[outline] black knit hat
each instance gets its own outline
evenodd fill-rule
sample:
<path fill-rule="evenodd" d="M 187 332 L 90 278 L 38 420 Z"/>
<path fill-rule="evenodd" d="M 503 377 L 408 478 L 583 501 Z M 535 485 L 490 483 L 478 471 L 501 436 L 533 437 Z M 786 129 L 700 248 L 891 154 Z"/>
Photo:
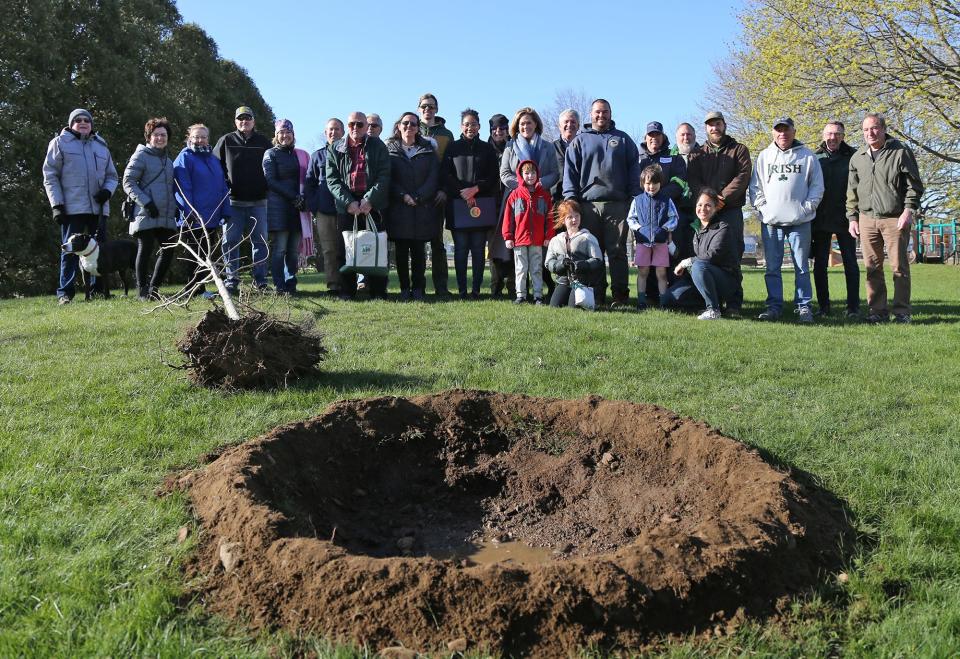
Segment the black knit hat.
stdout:
<path fill-rule="evenodd" d="M 491 130 L 496 127 L 505 126 L 509 126 L 509 120 L 505 115 L 501 114 L 494 114 L 489 120 L 489 125 Z"/>

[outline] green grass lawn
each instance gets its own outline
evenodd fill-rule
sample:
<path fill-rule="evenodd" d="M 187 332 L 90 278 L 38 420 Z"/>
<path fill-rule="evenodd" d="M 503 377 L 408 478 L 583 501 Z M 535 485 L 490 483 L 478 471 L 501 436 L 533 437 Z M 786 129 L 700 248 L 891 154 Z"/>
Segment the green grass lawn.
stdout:
<path fill-rule="evenodd" d="M 861 538 L 845 584 L 826 584 L 818 596 L 797 604 L 787 623 L 752 623 L 723 638 L 672 643 L 663 650 L 674 655 L 945 656 L 960 654 L 960 271 L 948 266 L 914 266 L 914 325 L 871 326 L 834 320 L 809 327 L 790 321 L 769 325 L 748 320 L 702 323 L 689 316 L 666 313 L 585 313 L 489 301 L 402 305 L 392 302 L 343 303 L 315 295 L 296 299 L 292 313 L 316 316 L 330 352 L 322 376 L 285 391 L 231 394 L 196 389 L 161 359 L 175 359 L 174 342 L 201 311 L 145 314 L 133 297 L 56 307 L 53 296 L 0 302 L 0 656 L 88 656 L 287 655 L 313 650 L 325 655 L 352 654 L 318 639 L 249 634 L 235 624 L 208 617 L 197 603 L 184 602 L 180 565 L 194 548 L 194 537 L 178 546 L 177 528 L 192 524 L 184 498 L 154 496 L 166 473 L 196 463 L 204 452 L 258 435 L 281 423 L 313 416 L 334 400 L 387 394 L 412 395 L 461 386 L 555 397 L 601 396 L 654 403 L 710 423 L 726 434 L 763 450 L 774 462 L 805 471 L 848 503 Z M 747 272 L 745 318 L 757 314 L 764 295 L 760 270 Z M 306 276 L 302 289 L 318 295 L 320 277 Z M 844 290 L 840 271 L 830 274 L 835 296 Z"/>

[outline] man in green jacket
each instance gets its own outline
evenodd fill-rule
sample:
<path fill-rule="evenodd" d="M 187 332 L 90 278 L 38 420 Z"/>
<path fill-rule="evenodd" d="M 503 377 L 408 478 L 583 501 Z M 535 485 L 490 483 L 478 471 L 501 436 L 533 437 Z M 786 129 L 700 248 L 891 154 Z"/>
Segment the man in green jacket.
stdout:
<path fill-rule="evenodd" d="M 850 235 L 860 239 L 866 270 L 866 290 L 869 309 L 868 321 L 874 323 L 887 322 L 890 311 L 883 269 L 885 247 L 890 260 L 894 287 L 892 311 L 895 322 L 910 323 L 911 317 L 908 248 L 911 226 L 924 189 L 915 156 L 909 147 L 887 136 L 884 115 L 870 112 L 863 121 L 862 128 L 865 145 L 851 157 L 847 193 L 846 207 Z"/>
<path fill-rule="evenodd" d="M 352 231 L 356 217 L 370 214 L 378 231 L 382 231 L 384 225 L 380 212 L 389 202 L 388 189 L 390 178 L 390 166 L 388 150 L 381 140 L 368 135 L 366 116 L 361 112 L 352 112 L 347 123 L 347 135 L 329 144 L 325 166 L 326 184 L 336 203 L 338 230 L 343 231 Z M 386 298 L 387 277 L 367 275 L 366 279 L 371 298 Z M 340 294 L 341 299 L 353 299 L 357 289 L 357 277 L 355 273 L 343 273 Z M 345 246 L 341 240 L 338 252 L 338 265 L 342 267 L 346 263 Z"/>

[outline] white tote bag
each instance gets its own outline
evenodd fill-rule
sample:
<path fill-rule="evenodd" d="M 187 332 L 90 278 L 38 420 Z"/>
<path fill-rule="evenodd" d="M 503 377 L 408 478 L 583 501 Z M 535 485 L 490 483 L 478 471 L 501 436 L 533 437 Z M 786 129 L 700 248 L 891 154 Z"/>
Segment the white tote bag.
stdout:
<path fill-rule="evenodd" d="M 578 281 L 574 281 L 572 285 L 574 296 L 574 306 L 592 311 L 595 307 L 594 291 L 592 287 L 586 286 Z"/>
<path fill-rule="evenodd" d="M 378 232 L 370 214 L 365 214 L 365 221 L 366 228 L 362 231 L 358 225 L 358 215 L 354 216 L 353 231 L 342 231 L 346 254 L 345 265 L 340 268 L 340 272 L 379 276 L 388 276 L 388 260 L 387 237 L 386 232 Z"/>

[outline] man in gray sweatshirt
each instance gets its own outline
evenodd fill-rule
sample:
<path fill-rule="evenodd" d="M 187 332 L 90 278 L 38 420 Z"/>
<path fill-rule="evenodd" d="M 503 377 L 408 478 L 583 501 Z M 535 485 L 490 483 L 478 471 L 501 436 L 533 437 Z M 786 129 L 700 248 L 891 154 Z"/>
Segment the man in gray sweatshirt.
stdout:
<path fill-rule="evenodd" d="M 811 308 L 812 290 L 809 267 L 811 236 L 811 223 L 824 193 L 822 170 L 816 157 L 810 149 L 795 139 L 796 131 L 793 120 L 788 117 L 781 117 L 774 122 L 772 143 L 760 153 L 756 161 L 749 187 L 750 200 L 760 216 L 762 238 L 766 263 L 765 282 L 767 290 L 766 310 L 757 317 L 761 320 L 776 320 L 780 318 L 784 302 L 781 268 L 783 262 L 785 241 L 790 245 L 795 275 L 795 303 L 800 322 L 813 323 L 813 316 Z"/>

